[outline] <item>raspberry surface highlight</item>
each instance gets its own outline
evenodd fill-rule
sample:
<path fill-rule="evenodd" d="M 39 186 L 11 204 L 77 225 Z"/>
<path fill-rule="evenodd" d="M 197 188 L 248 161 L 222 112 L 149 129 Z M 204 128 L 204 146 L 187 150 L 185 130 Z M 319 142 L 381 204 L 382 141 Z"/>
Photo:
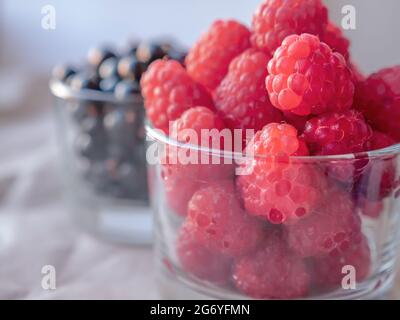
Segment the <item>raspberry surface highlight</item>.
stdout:
<path fill-rule="evenodd" d="M 307 147 L 297 135 L 297 130 L 290 125 L 273 123 L 264 127 L 262 131 L 257 132 L 246 148 L 247 158 L 241 165 L 243 174 L 237 177 L 237 183 L 245 208 L 250 214 L 264 218 L 275 224 L 292 223 L 308 215 L 317 203 L 326 184 L 325 178 L 321 174 L 318 167 L 308 164 L 304 164 L 300 161 L 292 160 L 288 156 L 303 156 L 308 154 Z"/>
<path fill-rule="evenodd" d="M 342 112 L 350 108 L 353 102 L 354 90 L 354 85 L 351 72 L 345 60 L 341 54 L 333 51 L 328 45 L 320 41 L 318 37 L 308 34 L 288 36 L 277 50 L 268 65 L 269 76 L 267 77 L 266 84 L 271 103 L 277 108 L 286 112 L 291 112 L 298 115 L 321 114 L 327 112 Z"/>
<path fill-rule="evenodd" d="M 175 120 L 185 111 L 192 107 L 198 106 L 202 106 L 214 109 L 213 101 L 211 96 L 204 87 L 192 80 L 180 63 L 172 60 L 156 60 L 143 75 L 141 81 L 142 94 L 144 98 L 144 102 L 147 115 L 155 128 L 160 129 L 167 133 L 169 128 L 169 122 Z"/>

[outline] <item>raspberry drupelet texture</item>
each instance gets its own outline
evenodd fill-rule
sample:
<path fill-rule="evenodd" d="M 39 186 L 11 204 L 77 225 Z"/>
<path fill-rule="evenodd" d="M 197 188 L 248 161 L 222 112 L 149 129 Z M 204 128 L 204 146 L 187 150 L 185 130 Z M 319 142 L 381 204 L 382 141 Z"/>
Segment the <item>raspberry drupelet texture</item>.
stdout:
<path fill-rule="evenodd" d="M 211 251 L 206 248 L 195 240 L 191 231 L 183 226 L 180 230 L 177 242 L 177 253 L 180 262 L 183 269 L 193 275 L 203 280 L 209 281 L 221 285 L 225 284 L 230 281 L 232 265 L 233 263 L 232 259 Z"/>
<path fill-rule="evenodd" d="M 233 182 L 223 182 L 213 183 L 195 193 L 189 203 L 188 208 L 188 213 L 185 226 L 192 233 L 196 240 L 210 250 L 227 256 L 236 257 L 252 252 L 263 241 L 266 226 L 260 221 L 248 215 L 240 206 L 235 190 Z"/>
<path fill-rule="evenodd" d="M 330 48 L 334 51 L 341 53 L 346 60 L 348 60 L 350 56 L 349 51 L 350 43 L 348 39 L 344 36 L 341 29 L 332 22 L 329 22 L 325 32 L 324 32 L 322 37 L 321 40 L 330 46 Z"/>
<path fill-rule="evenodd" d="M 368 144 L 372 136 L 372 129 L 366 122 L 363 115 L 359 112 L 355 110 L 349 110 L 342 113 L 329 113 L 318 116 L 311 119 L 307 122 L 302 136 L 309 147 L 312 155 L 336 155 L 361 152 L 366 150 Z"/>
<path fill-rule="evenodd" d="M 304 156 L 309 153 L 304 142 L 298 138 L 296 129 L 290 125 L 273 123 L 266 126 L 254 136 L 247 146 L 246 151 L 247 159 L 240 165 L 241 173 L 237 179 L 237 185 L 245 207 L 250 214 L 264 218 L 275 224 L 288 223 L 293 223 L 309 214 L 315 207 L 326 184 L 325 178 L 320 172 L 318 167 L 303 163 L 299 160 L 292 160 L 288 156 Z"/>
<path fill-rule="evenodd" d="M 193 194 L 202 187 L 213 181 L 224 180 L 233 180 L 234 168 L 232 164 L 225 164 L 223 158 L 216 155 L 211 156 L 208 153 L 199 151 L 192 148 L 188 149 L 182 146 L 175 146 L 171 144 L 167 146 L 161 172 L 168 203 L 171 209 L 179 215 L 185 216 L 187 212 L 187 205 Z M 224 125 L 222 121 L 214 112 L 207 108 L 203 107 L 195 107 L 186 111 L 177 119 L 172 124 L 170 134 L 171 138 L 181 143 L 202 146 L 207 148 L 214 146 L 224 148 L 224 141 L 220 138 L 220 134 L 224 129 Z M 209 129 L 210 135 L 204 138 L 201 133 Z M 197 162 L 189 162 L 195 158 Z M 215 142 L 221 145 L 215 146 Z"/>
<path fill-rule="evenodd" d="M 387 68 L 382 70 L 368 77 L 366 81 L 362 82 L 357 85 L 356 90 L 354 106 L 364 114 L 373 127 L 389 135 L 397 141 L 400 141 L 400 66 L 395 66 L 397 67 Z"/>
<path fill-rule="evenodd" d="M 310 281 L 310 277 L 303 261 L 289 252 L 280 234 L 279 230 L 271 230 L 263 244 L 257 252 L 246 256 L 238 260 L 233 269 L 233 279 L 236 287 L 248 296 L 259 299 L 281 299 L 298 298 L 306 296 L 309 291 Z"/>
<path fill-rule="evenodd" d="M 327 190 L 321 205 L 311 214 L 307 217 L 298 221 L 297 223 L 286 227 L 287 240 L 290 248 L 298 255 L 304 258 L 329 254 L 333 254 L 346 251 L 351 245 L 359 243 L 361 238 L 361 222 L 360 217 L 356 214 L 352 200 L 345 192 L 335 189 Z"/>
<path fill-rule="evenodd" d="M 211 147 L 209 139 L 202 139 L 202 134 L 207 130 L 211 130 L 215 129 L 215 135 L 225 129 L 225 125 L 221 118 L 211 110 L 205 107 L 200 106 L 198 107 L 194 107 L 186 111 L 177 119 L 172 124 L 170 134 L 171 138 L 184 143 L 189 143 L 205 147 Z M 212 138 L 211 134 L 210 138 Z"/>
<path fill-rule="evenodd" d="M 283 119 L 281 112 L 272 106 L 269 100 L 267 92 L 265 88 L 265 79 L 267 75 L 266 64 L 267 66 L 270 57 L 262 52 L 252 49 L 248 49 L 243 53 L 232 61 L 229 68 L 229 72 L 215 92 L 214 99 L 217 111 L 222 117 L 224 121 L 230 129 L 253 129 L 257 131 L 261 129 L 267 124 L 271 122 L 281 122 Z"/>
<path fill-rule="evenodd" d="M 353 103 L 354 85 L 351 72 L 345 60 L 341 54 L 331 50 L 328 45 L 320 41 L 318 37 L 308 34 L 288 36 L 277 50 L 268 65 L 269 76 L 267 77 L 266 84 L 271 103 L 277 108 L 286 112 L 291 112 L 298 115 L 321 114 L 327 112 L 342 112 L 349 109 Z"/>
<path fill-rule="evenodd" d="M 351 245 L 347 251 L 343 253 L 339 253 L 322 257 L 315 258 L 313 262 L 313 271 L 314 281 L 321 287 L 329 288 L 330 287 L 340 286 L 343 280 L 344 275 L 342 271 L 344 266 L 350 266 L 354 267 L 357 282 L 360 282 L 368 276 L 371 269 L 371 257 L 370 250 L 367 239 L 362 235 L 361 242 Z"/>
<path fill-rule="evenodd" d="M 308 33 L 321 36 L 323 34 L 328 22 L 328 15 L 326 7 L 322 4 L 320 0 L 265 0 L 258 8 L 253 17 L 252 28 L 252 35 L 251 40 L 253 46 L 272 55 L 276 49 L 280 46 L 285 37 L 294 34 Z"/>
<path fill-rule="evenodd" d="M 192 107 L 197 106 L 202 106 L 214 109 L 212 97 L 204 87 L 192 80 L 180 63 L 172 60 L 156 60 L 143 75 L 141 81 L 142 94 L 144 98 L 144 102 L 147 115 L 155 128 L 160 129 L 167 133 L 169 128 L 169 122 L 178 118 L 183 112 Z"/>
<path fill-rule="evenodd" d="M 236 21 L 232 20 L 217 20 L 210 28 L 198 41 L 190 50 L 185 61 L 188 72 L 194 80 L 202 84 L 212 92 L 217 87 L 227 73 L 230 61 L 245 50 L 250 47 L 250 32 L 247 27 Z"/>

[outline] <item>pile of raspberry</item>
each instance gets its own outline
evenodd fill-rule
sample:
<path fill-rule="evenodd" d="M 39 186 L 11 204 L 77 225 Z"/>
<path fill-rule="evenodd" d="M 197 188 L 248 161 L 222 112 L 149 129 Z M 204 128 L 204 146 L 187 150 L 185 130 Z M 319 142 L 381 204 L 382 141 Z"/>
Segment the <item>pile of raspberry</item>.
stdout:
<path fill-rule="evenodd" d="M 343 276 L 342 268 L 349 264 L 355 268 L 357 281 L 361 281 L 370 275 L 372 259 L 367 237 L 361 232 L 364 219 L 380 219 L 384 198 L 399 195 L 399 180 L 394 159 L 377 160 L 368 152 L 393 146 L 400 138 L 400 67 L 391 67 L 365 78 L 354 63 L 349 51 L 350 43 L 335 24 L 329 20 L 327 9 L 320 0 L 265 0 L 255 12 L 250 28 L 234 20 L 217 20 L 190 50 L 183 65 L 171 60 L 156 60 L 142 77 L 141 84 L 148 116 L 154 127 L 180 143 L 166 148 L 160 177 L 168 210 L 182 218 L 175 245 L 180 267 L 192 277 L 236 290 L 250 297 L 262 299 L 278 299 L 299 298 L 340 288 Z M 210 143 L 218 141 L 222 151 L 233 151 L 221 132 L 234 132 L 238 130 L 255 130 L 254 137 L 241 141 L 245 157 L 239 162 L 226 162 L 226 152 L 219 162 L 210 161 L 205 164 L 175 162 L 177 155 L 188 155 L 186 144 L 210 147 Z M 201 135 L 203 128 L 214 133 L 206 139 L 195 139 L 191 132 Z M 354 154 L 354 159 L 335 160 L 328 156 Z M 213 152 L 204 157 L 209 161 L 219 157 Z"/>

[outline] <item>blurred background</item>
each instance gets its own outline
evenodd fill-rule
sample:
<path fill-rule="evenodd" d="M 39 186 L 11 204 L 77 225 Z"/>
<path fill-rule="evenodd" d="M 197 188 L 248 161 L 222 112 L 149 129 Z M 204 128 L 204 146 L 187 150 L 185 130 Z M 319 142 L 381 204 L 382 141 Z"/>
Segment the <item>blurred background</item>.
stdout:
<path fill-rule="evenodd" d="M 63 169 L 59 162 L 56 127 L 52 110 L 53 100 L 49 92 L 48 83 L 52 66 L 59 62 L 78 63 L 83 61 L 89 48 L 97 45 L 108 44 L 119 47 L 130 41 L 171 35 L 184 46 L 189 47 L 215 18 L 234 18 L 249 23 L 253 12 L 260 0 L 168 0 L 134 0 L 130 1 L 112 0 L 63 1 L 59 0 L 0 0 L 0 298 L 157 298 L 152 271 L 151 254 L 149 248 L 116 247 L 83 234 L 72 225 L 62 201 L 62 190 L 59 177 Z M 363 72 L 370 73 L 383 67 L 400 63 L 400 49 L 396 31 L 400 26 L 400 22 L 397 17 L 400 6 L 399 0 L 325 0 L 333 20 L 340 24 L 342 16 L 341 8 L 349 3 L 356 7 L 357 29 L 344 31 L 352 43 L 352 54 Z M 53 292 L 43 290 L 41 286 L 41 269 L 43 265 L 54 265 L 58 271 L 58 289 Z M 55 7 L 56 21 L 55 31 L 42 29 L 42 8 L 47 5 Z"/>

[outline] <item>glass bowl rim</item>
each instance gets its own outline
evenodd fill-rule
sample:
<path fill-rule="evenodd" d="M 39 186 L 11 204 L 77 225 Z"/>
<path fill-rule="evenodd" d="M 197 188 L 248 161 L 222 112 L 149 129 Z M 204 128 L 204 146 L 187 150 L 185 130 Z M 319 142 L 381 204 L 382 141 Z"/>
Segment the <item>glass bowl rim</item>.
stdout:
<path fill-rule="evenodd" d="M 49 87 L 52 94 L 56 97 L 65 100 L 83 100 L 97 102 L 104 102 L 116 104 L 139 103 L 143 103 L 143 99 L 140 93 L 132 95 L 132 96 L 125 99 L 117 99 L 113 93 L 103 92 L 99 90 L 85 89 L 80 91 L 74 90 L 69 86 L 65 83 L 59 80 L 51 79 L 49 83 Z"/>
<path fill-rule="evenodd" d="M 289 156 L 289 159 L 301 162 L 306 162 L 343 161 L 369 159 L 375 159 L 392 157 L 400 155 L 400 142 L 389 147 L 377 150 L 354 153 L 335 155 L 313 156 Z M 182 143 L 169 137 L 160 130 L 155 129 L 147 119 L 145 125 L 146 132 L 148 139 L 158 141 L 170 146 L 202 152 L 215 156 L 232 159 L 240 159 L 247 158 L 245 154 L 239 152 L 225 151 L 189 144 Z M 256 155 L 252 158 L 268 158 L 268 155 Z"/>

